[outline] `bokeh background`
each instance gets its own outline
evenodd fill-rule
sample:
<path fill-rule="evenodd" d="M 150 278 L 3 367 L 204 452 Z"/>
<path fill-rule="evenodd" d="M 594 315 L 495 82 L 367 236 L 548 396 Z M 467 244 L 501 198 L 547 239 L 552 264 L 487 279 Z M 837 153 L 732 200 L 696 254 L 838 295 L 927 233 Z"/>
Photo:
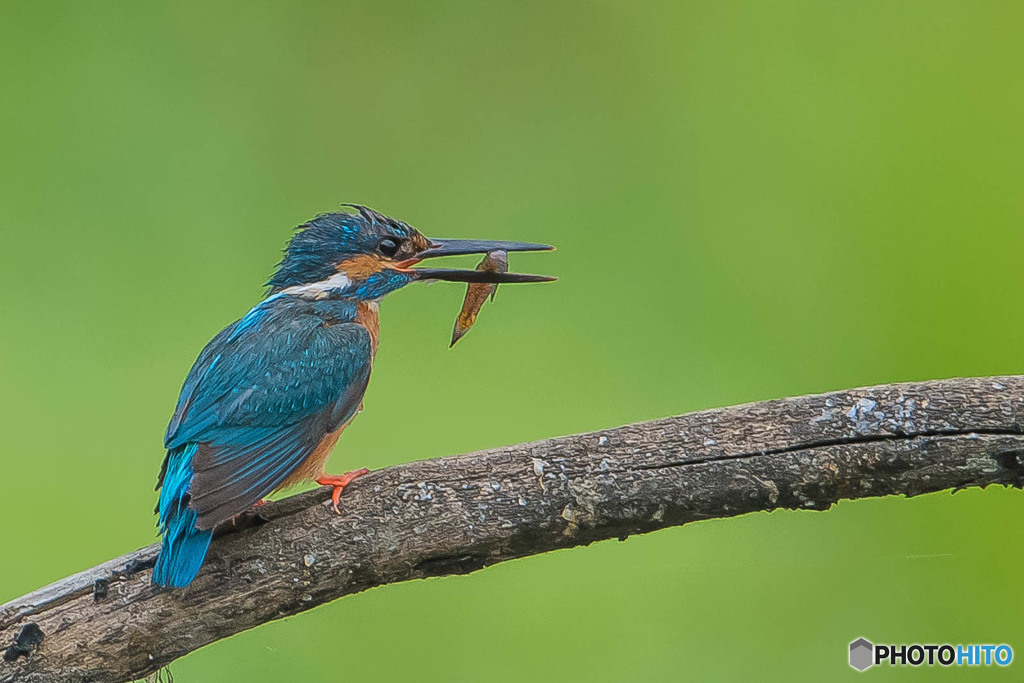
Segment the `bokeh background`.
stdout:
<path fill-rule="evenodd" d="M 0 518 L 0 602 L 154 540 L 153 486 L 162 455 L 161 438 L 183 377 L 205 341 L 256 302 L 293 226 L 346 200 L 367 203 L 438 236 L 506 237 L 555 243 L 558 253 L 515 257 L 516 269 L 561 275 L 557 285 L 506 288 L 454 351 L 446 345 L 463 290 L 457 286 L 412 287 L 383 306 L 383 343 L 363 412 L 334 454 L 333 470 L 373 467 L 616 425 L 721 405 L 885 382 L 1024 371 L 1024 135 L 1024 5 L 1018 3 L 870 2 L 316 2 L 36 3 L 0 3 Z M 1024 658 L 1024 493 L 1000 489 L 840 504 L 829 513 L 779 512 L 705 523 L 504 564 L 467 577 L 423 581 L 372 590 L 207 647 L 171 666 L 178 681 L 837 680 L 858 675 L 845 664 L 848 642 L 861 635 L 878 642 L 1007 642 Z M 870 673 L 919 680 L 936 673 L 926 669 Z M 480 385 L 493 380 L 501 392 L 481 402 Z"/>

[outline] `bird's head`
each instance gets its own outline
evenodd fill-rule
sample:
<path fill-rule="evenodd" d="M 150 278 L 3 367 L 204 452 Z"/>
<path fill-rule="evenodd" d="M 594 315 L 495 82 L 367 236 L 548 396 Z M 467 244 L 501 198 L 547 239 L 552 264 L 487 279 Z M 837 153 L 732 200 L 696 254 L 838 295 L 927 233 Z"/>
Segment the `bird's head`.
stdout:
<path fill-rule="evenodd" d="M 345 298 L 368 301 L 376 300 L 416 280 L 444 280 L 461 282 L 507 283 L 552 281 L 554 277 L 469 270 L 412 268 L 422 260 L 442 256 L 484 253 L 495 250 L 514 251 L 552 250 L 548 245 L 505 241 L 429 239 L 407 224 L 360 205 L 348 205 L 357 211 L 323 214 L 299 227 L 286 248 L 284 257 L 268 285 L 271 294 L 286 293 L 312 298 Z"/>

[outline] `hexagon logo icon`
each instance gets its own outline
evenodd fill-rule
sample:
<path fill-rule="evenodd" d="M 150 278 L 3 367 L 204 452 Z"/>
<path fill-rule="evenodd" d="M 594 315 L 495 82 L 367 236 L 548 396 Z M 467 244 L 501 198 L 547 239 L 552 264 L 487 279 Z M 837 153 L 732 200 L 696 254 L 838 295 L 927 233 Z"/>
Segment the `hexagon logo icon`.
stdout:
<path fill-rule="evenodd" d="M 849 650 L 849 665 L 859 671 L 863 671 L 873 665 L 873 644 L 868 641 L 864 638 L 860 638 L 850 643 Z"/>

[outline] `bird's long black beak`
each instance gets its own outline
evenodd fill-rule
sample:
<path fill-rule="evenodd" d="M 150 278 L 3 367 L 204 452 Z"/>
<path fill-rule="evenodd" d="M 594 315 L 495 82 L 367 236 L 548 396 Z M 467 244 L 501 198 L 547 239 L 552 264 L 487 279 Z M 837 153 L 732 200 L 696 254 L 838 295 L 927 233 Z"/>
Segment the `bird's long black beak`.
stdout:
<path fill-rule="evenodd" d="M 415 273 L 418 280 L 440 280 L 469 283 L 492 283 L 496 284 L 515 283 L 550 282 L 558 279 L 552 276 L 536 275 L 517 273 L 506 273 L 472 270 L 415 268 L 410 271 Z"/>
<path fill-rule="evenodd" d="M 489 240 L 430 239 L 431 246 L 415 255 L 414 263 L 427 258 L 487 253 L 493 251 L 519 252 L 528 251 L 549 251 L 555 248 L 549 245 L 511 241 Z M 416 268 L 412 270 L 420 280 L 441 280 L 471 283 L 492 283 L 496 284 L 513 283 L 546 282 L 557 280 L 557 277 L 515 273 L 482 271 L 477 270 Z"/>
<path fill-rule="evenodd" d="M 490 240 L 438 239 L 430 239 L 431 246 L 417 254 L 417 259 L 423 259 L 436 257 L 475 254 L 481 254 L 499 250 L 509 252 L 542 251 L 549 251 L 554 250 L 554 246 L 548 245 L 522 242 Z"/>

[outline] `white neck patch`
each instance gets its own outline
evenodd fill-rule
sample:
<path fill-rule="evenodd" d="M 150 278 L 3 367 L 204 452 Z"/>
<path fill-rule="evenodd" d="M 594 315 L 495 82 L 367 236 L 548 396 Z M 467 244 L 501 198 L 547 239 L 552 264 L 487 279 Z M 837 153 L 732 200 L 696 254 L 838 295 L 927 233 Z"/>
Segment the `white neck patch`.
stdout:
<path fill-rule="evenodd" d="M 342 291 L 349 287 L 351 282 L 345 273 L 339 272 L 324 280 L 309 284 L 292 286 L 281 291 L 280 293 L 304 298 L 315 299 L 326 298 L 330 293 Z"/>

